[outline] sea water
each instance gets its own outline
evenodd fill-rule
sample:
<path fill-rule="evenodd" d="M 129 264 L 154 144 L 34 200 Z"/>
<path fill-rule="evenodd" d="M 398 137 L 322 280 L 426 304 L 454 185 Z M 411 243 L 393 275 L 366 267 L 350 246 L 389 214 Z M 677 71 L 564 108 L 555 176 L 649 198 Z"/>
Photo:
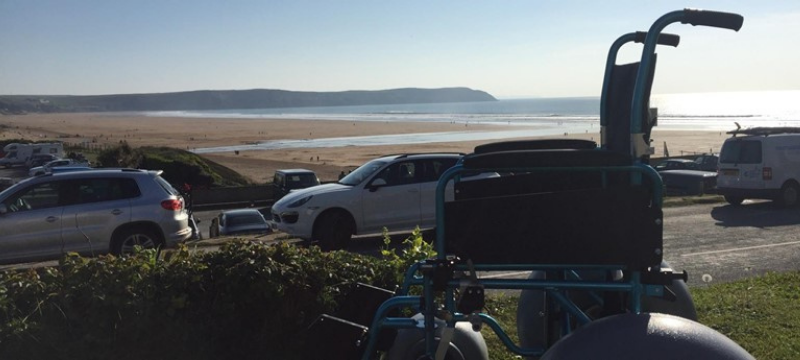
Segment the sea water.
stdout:
<path fill-rule="evenodd" d="M 599 133 L 599 119 L 600 99 L 596 97 L 507 99 L 488 102 L 346 106 L 200 111 L 152 112 L 145 115 L 191 117 L 277 119 L 361 121 L 446 122 L 468 126 L 472 124 L 497 124 L 497 130 L 439 132 L 435 133 L 368 136 L 300 140 L 293 139 L 265 141 L 258 144 L 196 149 L 196 153 L 205 153 L 238 150 L 356 146 L 485 140 L 498 140 L 523 137 L 567 135 L 578 133 Z M 772 91 L 768 92 L 743 92 L 653 95 L 649 105 L 658 109 L 658 130 L 713 131 L 727 131 L 737 127 L 774 126 L 800 126 L 800 91 Z"/>

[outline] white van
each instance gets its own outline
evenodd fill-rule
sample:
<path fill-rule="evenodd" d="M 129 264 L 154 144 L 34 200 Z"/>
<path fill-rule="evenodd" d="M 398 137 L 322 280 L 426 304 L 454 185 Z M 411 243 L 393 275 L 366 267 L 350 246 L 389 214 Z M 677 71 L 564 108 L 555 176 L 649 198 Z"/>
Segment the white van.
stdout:
<path fill-rule="evenodd" d="M 727 202 L 733 205 L 741 204 L 744 199 L 752 198 L 759 199 L 770 199 L 788 208 L 797 205 L 800 198 L 800 128 L 790 127 L 771 128 L 757 127 L 758 128 L 738 129 L 728 133 L 734 135 L 725 141 L 719 155 L 717 186 L 718 193 L 724 196 Z"/>

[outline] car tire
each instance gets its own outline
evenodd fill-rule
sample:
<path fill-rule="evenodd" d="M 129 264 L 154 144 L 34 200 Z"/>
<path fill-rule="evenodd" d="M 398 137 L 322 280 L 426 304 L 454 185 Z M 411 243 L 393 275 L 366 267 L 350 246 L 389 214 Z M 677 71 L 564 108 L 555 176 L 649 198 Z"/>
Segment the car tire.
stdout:
<path fill-rule="evenodd" d="M 730 205 L 732 205 L 736 206 L 741 205 L 745 198 L 737 196 L 725 195 L 724 198 Z"/>
<path fill-rule="evenodd" d="M 150 229 L 138 227 L 134 227 L 119 232 L 112 241 L 111 253 L 115 255 L 121 255 L 133 253 L 134 246 L 139 245 L 146 249 L 159 247 L 163 243 L 160 237 Z"/>
<path fill-rule="evenodd" d="M 789 208 L 797 206 L 798 202 L 798 199 L 800 199 L 800 190 L 797 184 L 792 182 L 788 182 L 782 186 L 778 200 L 778 202 L 781 206 Z"/>
<path fill-rule="evenodd" d="M 353 232 L 351 222 L 345 214 L 339 211 L 332 211 L 322 215 L 315 226 L 314 237 L 319 247 L 323 250 L 328 251 L 342 249 L 346 248 L 349 244 Z"/>

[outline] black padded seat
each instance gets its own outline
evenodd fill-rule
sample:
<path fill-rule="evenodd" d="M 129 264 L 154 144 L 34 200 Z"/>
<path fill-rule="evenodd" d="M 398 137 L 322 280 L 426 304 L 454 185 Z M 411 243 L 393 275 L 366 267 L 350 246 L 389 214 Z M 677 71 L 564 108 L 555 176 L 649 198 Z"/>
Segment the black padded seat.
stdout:
<path fill-rule="evenodd" d="M 444 216 L 446 251 L 463 259 L 470 259 L 477 264 L 529 264 L 618 265 L 637 270 L 659 265 L 662 259 L 662 210 L 652 204 L 652 196 L 648 188 L 643 186 L 626 186 L 611 188 L 591 188 L 566 191 L 469 198 L 446 203 Z"/>
<path fill-rule="evenodd" d="M 474 150 L 475 154 L 504 151 L 529 150 L 564 149 L 584 149 L 588 150 L 597 148 L 597 143 L 589 140 L 575 139 L 541 139 L 537 140 L 508 141 L 492 143 L 476 146 Z"/>
<path fill-rule="evenodd" d="M 494 169 L 500 171 L 507 169 L 541 167 L 589 167 L 612 166 L 627 166 L 633 163 L 629 154 L 612 151 L 596 149 L 550 149 L 548 150 L 525 150 L 482 153 L 471 154 L 464 157 L 463 162 L 463 167 L 469 169 Z"/>

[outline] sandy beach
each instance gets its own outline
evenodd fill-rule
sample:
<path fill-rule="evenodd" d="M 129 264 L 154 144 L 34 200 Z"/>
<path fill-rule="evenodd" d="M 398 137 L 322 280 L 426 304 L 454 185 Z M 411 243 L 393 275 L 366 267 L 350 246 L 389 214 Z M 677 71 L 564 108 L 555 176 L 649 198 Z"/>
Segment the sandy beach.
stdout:
<path fill-rule="evenodd" d="M 273 140 L 297 140 L 379 135 L 464 131 L 496 131 L 501 126 L 438 122 L 379 122 L 285 119 L 245 119 L 157 117 L 100 113 L 82 114 L 37 114 L 0 116 L 0 139 L 58 140 L 77 143 L 118 144 L 123 140 L 134 146 L 166 146 L 189 150 L 201 148 L 241 145 Z M 497 140 L 479 141 L 437 142 L 409 145 L 352 146 L 321 148 L 303 148 L 241 151 L 237 154 L 231 151 L 202 155 L 209 159 L 231 168 L 258 183 L 268 182 L 276 168 L 306 168 L 316 171 L 322 180 L 335 180 L 340 172 L 349 170 L 373 158 L 387 154 L 418 152 L 471 152 L 475 146 Z M 727 135 L 716 131 L 660 131 L 655 127 L 652 136 L 657 156 L 663 156 L 663 142 L 667 143 L 671 156 L 693 153 L 717 152 Z M 599 133 L 564 134 L 558 138 L 578 138 L 599 141 Z M 503 125 L 502 131 L 515 128 Z"/>

